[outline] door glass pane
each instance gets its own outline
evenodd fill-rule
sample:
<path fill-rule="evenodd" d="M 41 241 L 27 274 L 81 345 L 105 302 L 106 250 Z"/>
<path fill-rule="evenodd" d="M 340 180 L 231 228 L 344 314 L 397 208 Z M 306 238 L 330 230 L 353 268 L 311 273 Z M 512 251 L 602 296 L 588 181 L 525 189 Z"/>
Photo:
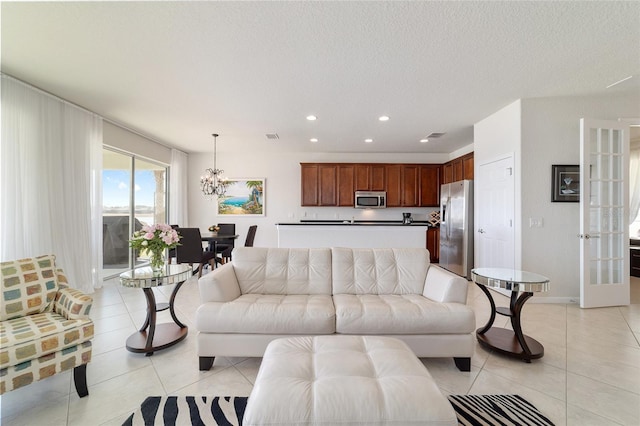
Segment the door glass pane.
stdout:
<path fill-rule="evenodd" d="M 589 244 L 591 261 L 590 266 L 590 284 L 612 284 L 621 283 L 623 278 L 623 259 L 622 255 L 624 246 L 623 218 L 624 188 L 621 176 L 623 172 L 622 156 L 620 152 L 622 147 L 622 132 L 606 129 L 591 129 L 592 138 L 590 145 L 592 149 L 590 158 L 591 164 L 590 182 L 589 186 L 591 190 L 589 228 L 591 237 Z"/>
<path fill-rule="evenodd" d="M 166 223 L 167 214 L 166 205 L 166 189 L 167 185 L 166 178 L 166 167 L 142 160 L 136 159 L 135 163 L 134 186 L 134 203 L 135 229 L 139 229 L 144 225 L 150 225 L 158 223 Z M 139 257 L 136 260 L 136 265 L 148 261 L 148 253 L 139 253 Z"/>
<path fill-rule="evenodd" d="M 102 181 L 103 205 L 103 277 L 116 275 L 129 269 L 130 261 L 130 251 L 128 245 L 128 241 L 130 233 L 130 225 L 131 195 L 132 157 L 105 149 L 103 153 Z"/>

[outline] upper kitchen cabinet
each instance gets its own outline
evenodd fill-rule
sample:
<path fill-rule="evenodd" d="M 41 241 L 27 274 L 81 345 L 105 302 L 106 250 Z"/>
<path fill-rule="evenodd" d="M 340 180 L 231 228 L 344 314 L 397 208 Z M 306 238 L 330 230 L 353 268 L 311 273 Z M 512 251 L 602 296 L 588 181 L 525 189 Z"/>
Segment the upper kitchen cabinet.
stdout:
<path fill-rule="evenodd" d="M 301 164 L 301 206 L 319 206 L 319 191 L 318 168 L 318 164 Z"/>
<path fill-rule="evenodd" d="M 402 164 L 389 164 L 385 166 L 386 188 L 385 187 L 387 198 L 386 203 L 387 207 L 398 207 L 402 206 Z"/>
<path fill-rule="evenodd" d="M 337 187 L 338 179 L 337 166 L 330 164 L 318 164 L 318 171 L 319 195 L 319 206 L 337 206 Z"/>
<path fill-rule="evenodd" d="M 338 206 L 348 207 L 347 206 L 353 207 L 355 202 L 354 196 L 355 174 L 356 166 L 353 164 L 339 164 L 337 167 L 337 174 L 338 178 L 337 187 L 337 196 Z"/>
<path fill-rule="evenodd" d="M 334 164 L 301 164 L 301 206 L 337 206 L 337 189 L 338 177 L 337 166 Z"/>
<path fill-rule="evenodd" d="M 463 169 L 463 175 L 462 179 L 469 180 L 473 180 L 474 178 L 474 157 L 473 152 L 462 157 Z"/>
<path fill-rule="evenodd" d="M 410 207 L 437 206 L 439 202 L 440 172 L 440 166 L 433 164 L 372 164 L 350 163 L 301 163 L 301 206 L 333 206 L 354 207 L 354 191 L 387 191 L 387 207 Z"/>
<path fill-rule="evenodd" d="M 423 207 L 432 206 L 438 206 L 440 202 L 440 166 L 436 165 L 421 165 L 419 169 L 419 186 L 420 190 L 419 195 L 419 206 Z"/>
<path fill-rule="evenodd" d="M 353 164 L 311 163 L 301 163 L 301 206 L 354 206 L 354 188 L 355 168 Z"/>
<path fill-rule="evenodd" d="M 443 164 L 442 167 L 442 183 L 448 183 L 463 180 L 474 180 L 474 154 L 472 152 Z"/>
<path fill-rule="evenodd" d="M 385 164 L 355 164 L 355 191 L 384 191 L 386 186 L 385 173 Z"/>

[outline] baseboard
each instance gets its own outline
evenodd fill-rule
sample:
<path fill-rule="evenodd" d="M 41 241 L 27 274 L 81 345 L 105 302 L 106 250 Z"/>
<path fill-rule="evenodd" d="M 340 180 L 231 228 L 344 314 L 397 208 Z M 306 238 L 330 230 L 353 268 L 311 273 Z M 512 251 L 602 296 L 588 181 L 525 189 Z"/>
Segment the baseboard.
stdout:
<path fill-rule="evenodd" d="M 528 300 L 527 303 L 535 303 L 558 304 L 579 304 L 579 296 L 573 297 L 550 297 L 538 296 L 534 296 Z"/>

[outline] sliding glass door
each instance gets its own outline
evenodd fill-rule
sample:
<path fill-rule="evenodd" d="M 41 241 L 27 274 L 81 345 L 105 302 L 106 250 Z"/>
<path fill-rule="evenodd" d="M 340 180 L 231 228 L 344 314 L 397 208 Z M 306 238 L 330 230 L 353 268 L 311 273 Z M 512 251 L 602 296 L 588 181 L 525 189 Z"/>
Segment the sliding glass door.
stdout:
<path fill-rule="evenodd" d="M 145 252 L 138 255 L 128 247 L 128 240 L 133 232 L 142 228 L 144 224 L 164 223 L 167 219 L 167 166 L 138 158 L 130 154 L 106 148 L 103 152 L 103 169 L 102 173 L 103 191 L 103 276 L 107 278 L 116 276 L 134 266 L 149 262 Z"/>

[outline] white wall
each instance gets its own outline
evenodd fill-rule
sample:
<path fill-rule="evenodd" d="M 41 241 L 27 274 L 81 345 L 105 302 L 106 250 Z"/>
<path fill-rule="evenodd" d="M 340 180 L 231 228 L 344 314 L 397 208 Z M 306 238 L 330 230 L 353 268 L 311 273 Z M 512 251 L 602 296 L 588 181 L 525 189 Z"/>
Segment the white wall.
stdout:
<path fill-rule="evenodd" d="M 522 101 L 522 158 L 527 160 L 522 163 L 522 217 L 522 231 L 522 269 L 538 271 L 551 278 L 551 289 L 545 296 L 561 298 L 579 298 L 580 264 L 579 215 L 579 203 L 551 203 L 551 165 L 556 164 L 580 164 L 580 118 L 607 119 L 615 120 L 627 117 L 640 117 L 640 104 L 637 97 L 612 95 L 596 97 L 563 97 L 526 99 Z M 544 218 L 543 228 L 529 228 L 529 217 Z"/>
<path fill-rule="evenodd" d="M 509 155 L 514 155 L 514 184 L 515 188 L 514 211 L 514 268 L 520 269 L 522 261 L 521 241 L 521 224 L 519 219 L 521 210 L 521 193 L 519 189 L 521 184 L 520 170 L 521 158 L 521 101 L 518 100 L 500 110 L 474 125 L 474 162 L 476 181 L 479 175 L 477 171 L 480 165 L 495 161 L 504 158 Z M 477 211 L 478 203 L 474 203 L 476 211 L 474 213 L 474 217 L 480 217 Z M 479 252 L 477 244 L 475 248 L 476 257 Z"/>
<path fill-rule="evenodd" d="M 550 278 L 551 288 L 549 292 L 535 295 L 550 301 L 566 302 L 579 299 L 579 227 L 579 203 L 551 203 L 551 164 L 580 164 L 580 118 L 609 119 L 640 117 L 640 104 L 635 96 L 612 95 L 596 97 L 561 97 L 526 99 L 515 102 L 476 124 L 474 128 L 474 154 L 476 167 L 509 151 L 515 153 L 516 183 L 516 268 L 538 272 Z M 529 218 L 543 218 L 543 228 L 529 228 Z"/>
<path fill-rule="evenodd" d="M 149 139 L 106 121 L 104 121 L 103 128 L 103 144 L 112 147 L 116 148 L 129 153 L 136 154 L 137 156 L 161 162 L 165 164 L 170 164 L 171 160 L 171 150 L 165 146 L 162 145 Z"/>
<path fill-rule="evenodd" d="M 373 162 L 410 163 L 442 163 L 448 161 L 448 154 L 417 155 L 413 154 L 351 154 L 262 152 L 256 153 L 236 152 L 218 152 L 217 165 L 225 171 L 225 176 L 231 178 L 266 178 L 265 199 L 266 213 L 264 217 L 216 216 L 215 202 L 204 199 L 199 189 L 199 180 L 205 169 L 211 167 L 212 159 L 211 154 L 189 154 L 189 189 L 188 193 L 189 211 L 189 226 L 198 227 L 205 233 L 209 226 L 219 223 L 231 222 L 236 223 L 236 229 L 239 236 L 238 243 L 243 244 L 248 227 L 254 224 L 258 225 L 254 246 L 277 247 L 276 223 L 291 222 L 298 222 L 302 219 L 338 219 L 347 220 L 353 217 L 357 220 L 401 220 L 403 211 L 410 211 L 415 219 L 426 219 L 426 214 L 438 208 L 391 208 L 376 210 L 365 210 L 346 207 L 301 207 L 300 162 Z"/>

